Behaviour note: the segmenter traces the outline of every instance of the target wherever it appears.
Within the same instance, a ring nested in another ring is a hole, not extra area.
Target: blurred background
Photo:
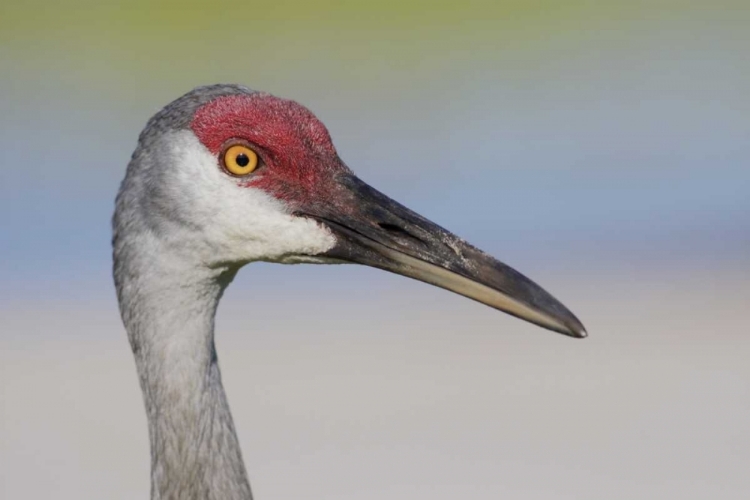
[[[235,82],[302,102],[327,124],[341,156],[364,180],[531,276],[565,303],[585,322],[591,338],[579,342],[547,332],[442,290],[370,269],[352,266],[286,266],[255,264],[241,271],[219,308],[216,344],[255,496],[259,499],[661,499],[750,498],[750,148],[750,7],[746,1],[574,1],[189,2],[5,1],[0,5],[0,496],[4,499],[148,498],[149,458],[146,421],[132,358],[119,317],[110,274],[110,219],[115,194],[141,127],[160,107],[199,84]]]

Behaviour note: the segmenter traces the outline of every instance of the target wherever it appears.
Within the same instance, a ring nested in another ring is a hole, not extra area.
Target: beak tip
[[[588,334],[584,326],[579,322],[578,323],[572,324],[567,325],[567,333],[570,337],[582,339],[588,337]]]

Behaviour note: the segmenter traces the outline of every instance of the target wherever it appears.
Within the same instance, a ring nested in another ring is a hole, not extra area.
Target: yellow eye
[[[257,167],[259,162],[257,153],[247,146],[238,144],[228,147],[224,152],[221,159],[226,171],[235,176],[244,176],[253,172]]]

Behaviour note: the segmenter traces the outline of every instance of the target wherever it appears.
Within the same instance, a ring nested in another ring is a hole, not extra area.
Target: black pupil
[[[250,159],[249,158],[246,154],[242,153],[241,153],[237,155],[235,160],[237,164],[241,167],[245,167],[246,166],[250,163]]]

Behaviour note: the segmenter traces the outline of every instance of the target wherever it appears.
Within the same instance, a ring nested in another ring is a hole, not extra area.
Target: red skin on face
[[[333,194],[335,173],[350,172],[339,158],[326,128],[309,110],[293,101],[281,99],[268,94],[259,93],[250,95],[236,95],[217,98],[198,109],[191,123],[191,128],[202,144],[214,154],[218,155],[228,140],[242,139],[254,145],[265,166],[255,172],[244,184],[249,187],[261,188],[278,198],[297,206],[328,198]]]

